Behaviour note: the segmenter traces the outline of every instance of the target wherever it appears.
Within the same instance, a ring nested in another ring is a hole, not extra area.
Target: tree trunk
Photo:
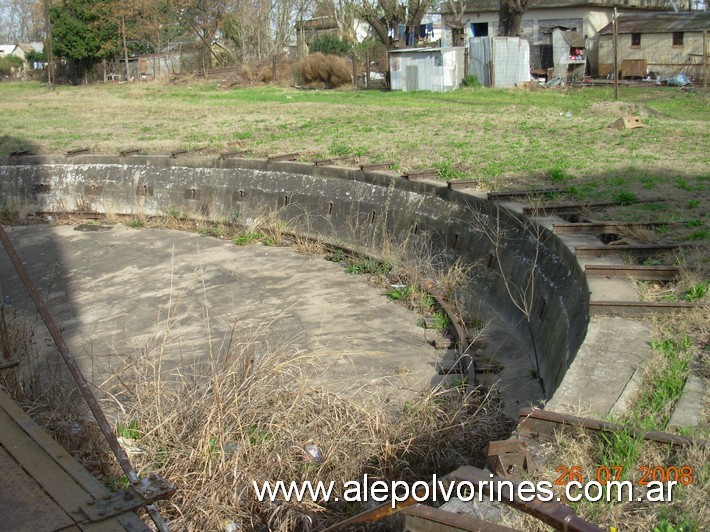
[[[126,39],[125,22],[125,17],[122,16],[121,21],[121,28],[123,48],[125,65],[126,73],[126,82],[130,81],[130,73],[128,57],[127,43]]]

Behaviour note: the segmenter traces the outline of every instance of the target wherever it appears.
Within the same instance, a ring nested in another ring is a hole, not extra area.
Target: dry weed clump
[[[352,83],[351,70],[349,63],[341,57],[333,55],[325,55],[321,53],[315,53],[307,56],[302,59],[297,68],[300,73],[301,77],[306,84],[323,83],[329,88],[340,87]]]
[[[344,482],[361,479],[365,473],[373,479],[426,479],[427,475],[446,472],[464,463],[481,465],[486,442],[506,436],[512,428],[505,423],[498,401],[478,390],[467,396],[433,391],[404,406],[361,394],[345,398],[313,386],[319,375],[317,356],[283,346],[273,350],[256,334],[231,341],[228,349],[209,363],[161,372],[160,346],[129,361],[104,388],[114,400],[118,434],[130,439],[134,464],[141,474],[155,471],[177,485],[177,494],[169,501],[160,504],[174,526],[183,529],[221,529],[225,521],[237,523],[242,530],[318,530],[351,514],[357,507],[325,501],[258,501],[251,482],[302,481],[335,481],[334,496],[342,496]],[[321,456],[314,458],[308,449],[317,448]]]

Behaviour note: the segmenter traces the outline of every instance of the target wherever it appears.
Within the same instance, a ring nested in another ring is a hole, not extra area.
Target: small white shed
[[[418,48],[394,50],[389,51],[391,90],[412,91],[419,90],[439,92],[451,91],[458,88],[464,76],[465,49],[461,47],[453,47],[449,48]]]

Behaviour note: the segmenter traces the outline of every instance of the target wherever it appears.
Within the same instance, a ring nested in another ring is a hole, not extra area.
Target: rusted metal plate
[[[293,152],[295,153],[279,154],[267,157],[267,162],[284,161],[295,161],[301,156],[301,152]]]
[[[78,149],[70,150],[66,152],[66,156],[71,156],[89,153],[90,152],[90,148],[80,148]]]
[[[140,154],[143,151],[140,149],[127,149],[119,152],[119,155],[122,157],[132,156]]]
[[[361,164],[359,168],[363,171],[383,170],[387,170],[395,163],[392,161],[389,161],[380,163]]]
[[[2,471],[2,480],[0,480],[0,527],[4,530],[35,532],[44,531],[52,531],[74,525],[75,521],[66,514],[17,463],[4,448],[0,446],[0,471]]]
[[[513,439],[509,440],[489,441],[487,452],[489,464],[496,474],[507,479],[514,479],[518,478],[522,472],[528,469],[529,461],[528,446],[527,442],[520,440]]]
[[[238,151],[237,151],[221,153],[219,157],[220,159],[237,158],[241,158],[246,156],[247,152],[248,151],[244,150],[240,150]]]
[[[419,504],[403,509],[401,514],[405,515],[405,528],[412,532],[455,532],[459,531],[476,532],[516,532],[514,529],[480,520],[472,515],[455,513]]]
[[[10,153],[10,157],[16,157],[29,156],[33,155],[31,151],[27,149],[23,149],[21,150],[17,150],[13,151]]]
[[[422,170],[409,172],[403,174],[402,177],[407,180],[433,179],[439,179],[439,171],[436,169],[426,169]]]
[[[675,279],[679,273],[679,268],[672,266],[655,266],[633,265],[628,266],[616,265],[595,265],[587,264],[585,267],[585,273],[587,277],[630,278],[629,277],[639,280],[646,280],[669,281]]]
[[[480,183],[480,180],[467,180],[462,179],[458,180],[452,180],[447,183],[447,187],[452,190],[470,188],[477,188]]]

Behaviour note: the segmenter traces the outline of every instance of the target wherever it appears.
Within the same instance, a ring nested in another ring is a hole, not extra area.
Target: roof
[[[16,45],[21,48],[25,53],[29,53],[34,51],[41,53],[44,47],[42,42],[23,42]]]
[[[629,33],[660,33],[683,32],[701,32],[704,30],[710,30],[710,12],[684,12],[680,13],[664,13],[646,14],[620,15],[618,18],[618,33],[626,34]],[[602,29],[598,34],[603,35],[613,34],[613,29],[611,23]]]
[[[562,31],[561,34],[564,39],[570,47],[577,48],[585,48],[586,46],[584,35],[578,31]]]
[[[462,49],[464,47],[448,47],[444,48],[440,47],[422,47],[420,48],[411,48],[395,49],[389,50],[388,54],[403,53],[425,53],[438,52],[442,53],[458,49]]]
[[[16,47],[16,45],[12,44],[14,45],[0,45],[0,53],[6,56],[11,55],[14,51]]]
[[[662,11],[672,10],[671,4],[666,0],[592,0],[585,1],[575,0],[529,0],[528,10],[574,7],[605,8],[610,8],[617,7],[621,9],[628,10],[636,9]],[[466,0],[467,3],[465,12],[470,13],[499,12],[500,0]],[[448,2],[444,2],[441,10],[442,14],[447,14],[451,11],[448,6]],[[683,4],[682,0],[677,3]]]

